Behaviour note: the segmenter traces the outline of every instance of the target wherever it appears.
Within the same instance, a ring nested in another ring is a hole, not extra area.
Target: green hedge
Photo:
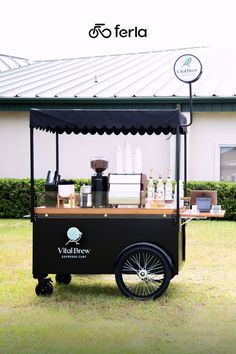
[[[0,218],[21,218],[26,215],[30,215],[30,179],[0,179]],[[45,185],[45,179],[39,179],[35,181],[36,201],[36,205],[44,205]],[[75,190],[79,191],[81,184],[87,184],[91,181],[88,179],[81,179],[75,181]]]
[[[25,215],[30,214],[30,179],[0,179],[0,218],[21,218]],[[187,185],[188,196],[190,191],[196,189],[217,190],[218,194],[218,204],[221,204],[222,209],[226,210],[226,214],[224,220],[236,220],[236,182],[221,182],[189,181]],[[44,193],[45,179],[39,179],[35,181],[35,185],[37,200],[37,205],[44,205]],[[77,179],[75,187],[76,191],[79,191],[81,184],[87,184],[91,181],[88,179]]]

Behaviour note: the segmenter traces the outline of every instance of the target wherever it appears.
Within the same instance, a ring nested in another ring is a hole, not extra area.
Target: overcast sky
[[[94,55],[137,52],[200,46],[236,46],[235,35],[236,31],[235,18],[235,0],[214,1],[210,0],[133,0],[39,0],[1,0],[1,16],[0,27],[1,31],[0,54],[12,55],[32,59],[49,59],[79,57]],[[132,31],[132,37],[117,37],[114,28],[118,23],[122,29],[145,29],[147,37],[135,38]],[[95,39],[90,38],[88,33],[95,23],[105,23],[107,28],[111,30],[110,38],[104,38],[100,35]]]

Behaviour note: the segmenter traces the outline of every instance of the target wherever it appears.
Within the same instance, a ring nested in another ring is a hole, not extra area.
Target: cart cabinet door
[[[71,218],[41,218],[36,220],[33,225],[33,273],[36,277],[40,274],[54,274],[58,273],[79,274],[105,274],[114,272],[114,265],[119,255],[126,247],[139,242],[146,242],[151,243],[160,247],[170,256],[174,268],[172,273],[177,274],[182,258],[182,253],[179,239],[180,235],[178,227],[171,218],[128,218],[124,217],[114,218],[110,217],[96,218]],[[179,253],[181,253],[181,261],[179,258]]]

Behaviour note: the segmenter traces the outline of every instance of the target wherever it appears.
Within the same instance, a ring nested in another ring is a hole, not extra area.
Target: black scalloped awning
[[[48,109],[50,110],[31,109],[30,114],[30,127],[33,128],[44,130],[54,133],[56,132],[60,134],[64,133],[89,134],[119,134],[121,133],[126,134],[130,133],[134,135],[138,133],[141,134],[158,134],[162,133],[167,134],[171,133],[176,134],[177,127],[180,127],[180,132],[184,133],[187,129],[180,126],[186,124],[186,117],[178,110],[142,110],[138,109],[118,110],[107,109],[101,110],[68,109],[60,110]]]

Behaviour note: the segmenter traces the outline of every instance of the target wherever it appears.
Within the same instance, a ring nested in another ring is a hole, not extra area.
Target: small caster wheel
[[[71,281],[71,275],[69,274],[56,274],[55,279],[58,284],[64,284],[66,285],[70,283]]]
[[[53,286],[50,281],[51,280],[42,280],[44,281],[39,281],[35,288],[35,291],[38,296],[48,296],[52,294],[53,292]]]

